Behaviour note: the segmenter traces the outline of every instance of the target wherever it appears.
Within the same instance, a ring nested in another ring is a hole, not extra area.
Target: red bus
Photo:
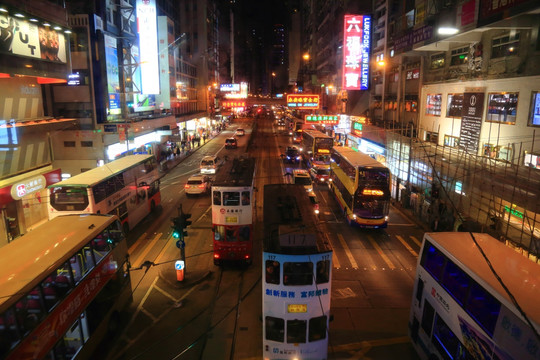
[[[66,214],[110,214],[118,216],[126,233],[135,227],[139,222],[159,205],[161,201],[160,191],[159,168],[154,155],[129,155],[101,166],[90,170],[49,186],[49,219]]]
[[[240,157],[228,161],[219,169],[212,185],[212,209],[214,264],[219,265],[225,262],[233,261],[251,264],[253,257],[253,222],[254,194],[255,158]]]
[[[131,298],[131,286],[128,268],[128,257],[126,240],[120,223],[116,216],[104,215],[68,215],[57,217],[14,241],[0,248],[0,346],[0,359],[89,359],[104,337],[118,326],[119,312]]]

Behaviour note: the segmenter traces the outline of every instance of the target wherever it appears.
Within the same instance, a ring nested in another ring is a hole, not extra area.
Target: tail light
[[[200,184],[199,186],[198,184],[198,188],[203,189],[205,188],[205,185],[204,184]]]
[[[214,258],[216,259],[220,258],[220,255],[218,253],[214,253]]]
[[[190,187],[189,183],[188,185],[187,183],[184,187],[185,189],[189,189]]]

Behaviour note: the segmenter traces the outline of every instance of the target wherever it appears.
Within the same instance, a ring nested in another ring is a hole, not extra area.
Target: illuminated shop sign
[[[81,76],[79,72],[77,72],[68,75],[68,80],[67,85],[81,85]]]
[[[248,84],[245,82],[243,82],[239,84],[224,84],[220,86],[225,86],[225,88],[229,88],[229,90],[221,90],[221,91],[225,92],[224,97],[228,99],[246,99],[248,96]]]
[[[300,109],[319,109],[320,103],[319,95],[309,94],[295,94],[293,95],[287,95],[287,106],[291,108]]]
[[[2,35],[0,38],[0,51],[10,53],[14,55],[24,56],[61,63],[66,63],[66,51],[65,38],[63,34],[47,27],[42,26],[11,16],[0,14],[0,27],[2,31]]]
[[[363,127],[366,121],[366,118],[364,117],[355,116],[351,116],[351,133],[361,138],[363,130]]]
[[[225,92],[239,92],[240,90],[240,84],[221,84],[220,87],[220,91]]]
[[[142,94],[159,94],[160,90],[159,81],[159,64],[158,55],[157,32],[157,18],[155,0],[137,0],[136,6],[140,56],[140,62],[142,89]]]
[[[370,53],[371,31],[371,17],[366,15],[345,15],[344,20],[344,43],[343,70],[343,89],[348,90],[367,90],[369,87],[369,65]]]
[[[336,115],[320,115],[312,114],[310,115],[305,115],[305,122],[308,123],[313,123],[329,125],[337,125],[339,121],[338,116]]]
[[[27,195],[29,195],[38,191],[45,189],[47,182],[43,174],[38,176],[34,177],[24,180],[23,181],[12,185],[11,190],[11,195],[14,200],[18,200],[22,198]]]
[[[246,102],[242,101],[227,101],[222,103],[222,107],[227,108],[241,107],[245,107],[246,106]]]

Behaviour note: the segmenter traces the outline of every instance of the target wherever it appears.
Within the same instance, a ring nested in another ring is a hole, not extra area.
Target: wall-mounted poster
[[[441,114],[442,95],[440,94],[429,94],[427,95],[426,108],[426,115],[435,116],[440,116]]]
[[[463,101],[463,94],[461,93],[456,93],[454,94],[448,94],[447,99],[447,111],[446,116],[449,117],[461,117],[462,113]]]
[[[488,111],[486,121],[498,122],[508,124],[515,124],[516,118],[517,107],[518,99],[518,93],[488,93]]]
[[[533,91],[531,97],[531,106],[528,123],[531,126],[540,126],[540,92],[538,91]]]
[[[482,119],[484,100],[485,93],[481,92],[465,92],[463,95],[463,104],[461,118],[462,116],[461,124],[459,144],[458,143],[459,148],[468,152],[471,154],[477,154],[479,146],[479,142],[482,123]]]

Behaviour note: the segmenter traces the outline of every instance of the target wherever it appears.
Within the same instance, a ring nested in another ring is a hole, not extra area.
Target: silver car
[[[184,187],[186,195],[196,195],[205,194],[209,193],[211,186],[211,180],[209,176],[204,175],[200,174],[196,174],[189,177],[187,182]]]

